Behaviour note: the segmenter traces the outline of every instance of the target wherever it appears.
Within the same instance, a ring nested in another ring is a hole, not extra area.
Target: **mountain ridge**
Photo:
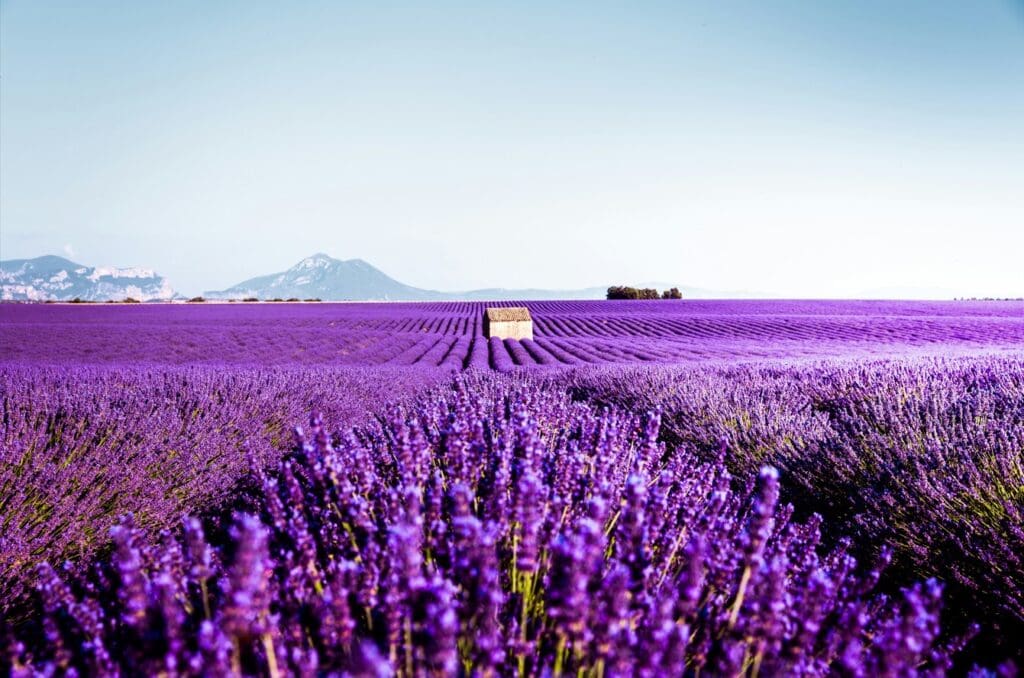
[[[252,277],[225,289],[204,291],[202,297],[212,300],[314,298],[327,301],[498,301],[522,299],[541,300],[588,300],[605,298],[607,286],[571,289],[511,288],[496,287],[450,292],[414,287],[394,279],[361,258],[341,260],[319,252],[303,259],[285,271]],[[56,255],[45,255],[35,258],[0,261],[0,301],[70,301],[77,298],[87,301],[120,301],[129,297],[142,301],[167,301],[185,298],[175,292],[166,278],[147,268],[89,267]],[[678,287],[686,299],[760,297],[764,295],[719,292],[675,284],[649,282],[634,286],[662,289]]]
[[[239,299],[249,297],[264,298],[315,298],[335,301],[426,301],[443,299],[445,293],[411,287],[392,278],[361,259],[339,260],[322,253],[317,253],[304,259],[285,271],[250,278],[224,290],[211,290],[203,293],[204,298],[219,299]]]
[[[574,300],[605,299],[607,287],[593,287],[563,290],[533,288],[521,289],[498,287],[449,292],[414,287],[397,281],[362,259],[339,260],[322,253],[315,253],[283,272],[253,277],[224,290],[205,291],[203,296],[210,299],[273,298],[316,298],[326,301],[497,301],[523,299],[538,300],[568,299]],[[664,283],[660,283],[659,290],[678,286],[685,298],[713,298],[724,296],[709,290]]]
[[[0,261],[0,301],[70,301],[77,298],[86,301],[107,301],[131,298],[141,301],[169,300],[177,296],[168,281],[151,269],[136,267],[86,266],[56,255],[45,255],[35,258]]]

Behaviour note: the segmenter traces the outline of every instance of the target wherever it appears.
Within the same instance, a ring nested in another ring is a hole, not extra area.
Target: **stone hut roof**
[[[486,309],[486,319],[490,322],[532,321],[528,307],[491,307]]]

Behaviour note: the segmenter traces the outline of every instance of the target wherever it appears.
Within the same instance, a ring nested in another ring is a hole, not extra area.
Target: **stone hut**
[[[533,323],[528,307],[490,307],[485,310],[483,331],[486,337],[510,338],[519,340],[524,339],[533,339]]]

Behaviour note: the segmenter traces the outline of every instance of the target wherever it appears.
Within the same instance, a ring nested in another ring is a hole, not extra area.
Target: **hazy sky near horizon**
[[[654,281],[800,297],[912,294],[1024,295],[1024,0],[862,0],[855,2],[762,1],[497,3],[66,2],[3,0],[0,4],[0,259],[62,254],[86,265],[151,266],[184,293],[223,288],[255,275],[283,270],[313,252],[365,259],[404,283],[445,290],[499,286],[561,288]]]

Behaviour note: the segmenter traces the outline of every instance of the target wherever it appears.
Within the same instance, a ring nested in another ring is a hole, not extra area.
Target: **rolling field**
[[[676,675],[1012,675],[1024,660],[1024,302],[655,301],[651,302],[526,302],[534,318],[534,340],[485,339],[481,303],[353,304],[0,305],[0,671],[14,675]]]
[[[47,305],[0,305],[0,361],[40,364],[193,364],[399,366],[441,367],[445,369],[568,366],[632,363],[662,363],[869,356],[942,355],[996,351],[1024,346],[1024,302],[844,302],[729,301],[581,302],[500,302],[494,305],[526,304],[534,319],[535,340],[489,342],[482,336],[483,303],[307,304]]]

